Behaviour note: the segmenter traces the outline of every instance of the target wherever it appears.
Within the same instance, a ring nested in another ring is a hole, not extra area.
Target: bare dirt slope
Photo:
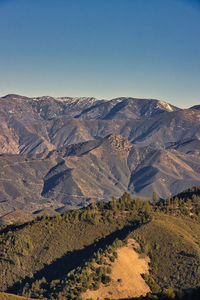
[[[128,245],[118,249],[117,251],[118,257],[112,265],[111,281],[108,286],[101,285],[97,291],[88,291],[82,295],[82,299],[102,299],[106,298],[115,299],[119,299],[131,297],[138,297],[146,294],[151,291],[140,274],[148,273],[148,266],[149,258],[146,256],[142,256],[135,251],[133,247],[135,244],[134,240],[130,239]]]

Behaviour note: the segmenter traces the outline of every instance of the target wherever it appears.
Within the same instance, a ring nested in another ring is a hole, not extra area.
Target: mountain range
[[[176,194],[187,188],[200,184],[200,117],[199,106],[186,109],[181,109],[160,100],[128,98],[123,97],[110,100],[99,100],[94,98],[44,97],[32,98],[16,95],[8,95],[0,99],[0,215],[4,215],[16,209],[24,209],[30,212],[47,208],[63,211],[84,206],[93,201],[109,200],[112,196],[119,197],[125,190],[138,197],[151,198],[154,190],[161,199]]]

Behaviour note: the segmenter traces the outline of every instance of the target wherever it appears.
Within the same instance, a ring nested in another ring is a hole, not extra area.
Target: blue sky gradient
[[[15,93],[30,96],[50,95],[55,96],[91,96],[108,99],[120,96],[128,96],[144,98],[157,98],[181,107],[187,107],[200,103],[200,6],[199,1],[173,0],[51,0],[0,0],[0,96],[10,93]]]

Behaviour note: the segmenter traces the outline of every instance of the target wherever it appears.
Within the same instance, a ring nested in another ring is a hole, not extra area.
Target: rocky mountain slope
[[[200,162],[199,158],[200,146],[200,114],[197,106],[189,109],[180,109],[169,104],[158,100],[129,98],[118,98],[110,100],[99,100],[94,98],[44,97],[32,98],[16,95],[8,95],[0,99],[0,215],[4,215],[16,209],[29,211],[54,209],[61,211],[87,205],[92,199],[97,201],[109,199],[113,196],[119,197],[124,191],[129,191],[135,195],[150,199],[154,190],[163,199],[169,194],[173,195],[184,189],[199,184]]]
[[[30,98],[23,96],[11,94],[0,98],[1,113],[6,111],[7,115],[16,117],[28,122],[29,123],[35,120],[48,120],[57,118],[63,116],[65,116],[83,119],[98,119],[102,120],[107,119],[136,119],[145,118],[165,112],[169,112],[178,110],[180,109],[165,102],[153,99],[147,99],[127,98],[123,97],[110,100],[99,100],[95,98],[87,97],[76,98],[66,97],[55,98],[47,96],[35,98]]]
[[[49,120],[37,120],[32,121],[33,116],[31,115],[29,122],[19,115],[13,116],[8,116],[7,112],[0,113],[0,153],[10,153],[14,154],[31,153],[39,153],[48,151],[59,148],[66,145],[77,143],[93,139],[101,138],[113,133],[122,135],[132,143],[146,146],[149,145],[153,147],[165,148],[188,139],[198,139],[200,136],[200,115],[198,110],[189,110],[180,110],[173,112],[167,112],[148,118],[136,120],[97,120],[93,119],[89,120],[81,120],[66,116],[63,116]]]
[[[31,98],[15,95],[9,95],[4,97],[0,98],[0,153],[10,153],[14,154],[25,153],[38,153],[58,148],[64,145],[71,144],[97,138],[104,137],[109,134],[114,133],[121,134],[130,140],[135,142],[142,134],[139,129],[143,122],[135,120],[145,120],[151,117],[162,115],[166,112],[180,111],[179,109],[164,102],[157,100],[153,100],[129,98],[119,98],[108,101],[104,100],[98,100],[94,98],[55,98],[49,97]],[[154,122],[159,122],[157,118]]]
[[[5,154],[0,156],[0,166],[1,170],[0,177],[0,209],[1,215],[14,209],[24,209],[31,211],[47,208],[59,209],[60,211],[87,205],[93,200],[98,201],[110,199],[112,196],[119,197],[124,191],[128,191],[133,195],[151,199],[154,190],[162,198],[166,198],[169,194],[173,195],[189,187],[200,184],[200,160],[198,154],[186,154],[173,149],[157,149],[147,146],[140,146],[132,144],[119,135],[110,135],[105,138],[71,145],[42,154],[32,155],[7,155]]]

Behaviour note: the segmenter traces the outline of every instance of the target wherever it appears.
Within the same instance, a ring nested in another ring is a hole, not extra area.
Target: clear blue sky
[[[184,0],[30,0],[0,0],[0,96],[10,93],[15,93],[30,96],[50,95],[55,96],[94,96],[98,98],[112,98],[120,96],[130,96],[162,99],[180,107],[187,107],[200,103],[200,1]]]

